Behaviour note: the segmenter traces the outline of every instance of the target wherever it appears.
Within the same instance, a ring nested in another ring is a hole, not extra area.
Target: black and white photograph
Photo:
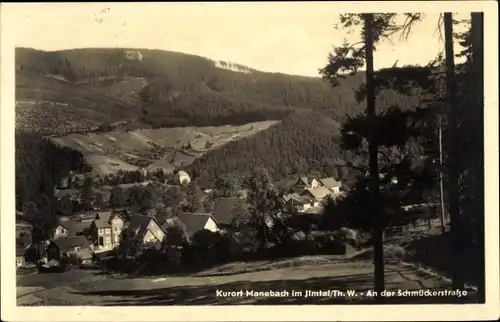
[[[94,308],[103,320],[121,320],[102,308],[153,307],[137,320],[184,319],[167,313],[176,306],[196,310],[218,306],[212,315],[197,313],[197,320],[353,319],[345,314],[320,317],[313,311],[348,307],[358,320],[392,319],[392,308],[413,307],[417,315],[398,316],[400,320],[445,319],[437,313],[444,304],[455,316],[470,306],[469,319],[499,318],[498,221],[498,9],[496,2],[365,2],[186,2],[2,3],[2,84],[2,284],[12,289],[3,293],[17,310],[43,308],[55,313],[11,315],[5,320],[70,320],[81,311],[90,321]],[[264,314],[267,306],[293,313]],[[378,313],[361,315],[368,305]],[[247,310],[228,314],[233,306]],[[75,309],[65,316],[57,310]]]

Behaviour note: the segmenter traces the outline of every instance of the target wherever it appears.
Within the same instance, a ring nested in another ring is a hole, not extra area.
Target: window
[[[74,249],[75,252],[77,252],[82,248],[80,246],[76,246]]]
[[[101,234],[103,234],[103,229],[98,229],[98,233]]]

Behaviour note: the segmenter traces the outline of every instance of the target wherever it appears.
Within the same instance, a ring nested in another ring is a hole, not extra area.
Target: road
[[[49,290],[38,292],[34,298],[23,297],[18,305],[31,305],[35,302],[39,305],[194,305],[286,304],[346,304],[346,297],[305,297],[301,296],[275,297],[229,296],[217,296],[217,292],[259,291],[293,291],[305,294],[306,290],[355,290],[365,293],[373,287],[373,264],[369,261],[332,263],[318,265],[308,265],[297,267],[289,267],[264,271],[222,276],[205,276],[105,279],[95,280],[95,275],[75,277],[66,276],[62,279],[70,283]],[[450,289],[449,283],[439,277],[425,276],[411,268],[395,264],[386,266],[386,289],[391,290],[406,289],[410,290],[427,289]],[[394,298],[399,303],[438,303],[451,300],[444,298],[430,298]],[[370,303],[373,299],[365,297],[356,299],[355,303]],[[41,280],[35,283],[49,285],[56,285],[54,281]],[[77,278],[80,282],[72,283]],[[75,273],[76,271],[62,274]]]
[[[47,289],[56,287],[64,285],[70,285],[84,280],[88,281],[96,279],[101,279],[103,278],[98,270],[92,270],[75,269],[60,273],[42,273],[23,276],[19,276],[17,279],[17,286],[28,287],[42,287]]]

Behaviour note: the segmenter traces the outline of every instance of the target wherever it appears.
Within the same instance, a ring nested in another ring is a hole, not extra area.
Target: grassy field
[[[371,261],[331,261],[318,257],[314,263],[312,256],[301,265],[294,265],[262,271],[219,276],[208,273],[204,275],[152,278],[111,278],[95,280],[86,280],[81,277],[72,283],[64,283],[59,287],[46,290],[30,295],[18,297],[18,305],[104,305],[108,306],[121,305],[194,305],[289,304],[314,304],[371,303],[374,299],[366,293],[373,288],[373,266]],[[397,264],[387,264],[386,269],[386,290],[413,290],[426,289],[439,290],[450,289],[449,283],[440,277],[428,275],[408,266]],[[273,297],[237,296],[217,297],[217,291],[231,292],[232,291],[275,291],[302,292],[302,296]],[[451,301],[451,297],[391,297],[388,303],[438,303]],[[323,290],[355,290],[359,293],[354,297],[336,296],[305,296],[306,290],[316,291]],[[241,266],[249,265],[241,262]]]
[[[170,170],[177,167],[186,166],[205,153],[232,141],[253,135],[274,125],[278,121],[262,121],[238,126],[200,127],[182,127],[176,128],[142,129],[130,131],[116,131],[101,133],[71,134],[50,139],[58,145],[68,146],[81,151],[84,155],[88,164],[93,166],[93,175],[103,175],[116,172],[120,170],[137,170],[138,162],[142,161],[152,170],[159,168]]]

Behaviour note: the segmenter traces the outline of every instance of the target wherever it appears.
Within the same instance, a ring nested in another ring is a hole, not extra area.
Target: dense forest
[[[16,185],[16,208],[22,210],[26,203],[33,202],[38,208],[47,207],[53,197],[53,190],[55,185],[72,170],[79,171],[83,169],[83,155],[78,151],[69,148],[56,146],[50,141],[42,137],[39,133],[17,132],[15,138],[15,163]]]
[[[347,183],[351,183],[357,174],[356,168],[362,165],[367,160],[344,149],[340,140],[341,124],[324,112],[307,110],[296,110],[273,127],[254,136],[231,143],[211,152],[195,162],[189,168],[195,175],[201,186],[212,186],[218,177],[227,175],[241,177],[259,168],[266,168],[276,181],[292,174],[303,174],[318,172],[341,179]],[[418,104],[419,96],[407,96],[391,90],[386,90],[377,96],[377,107],[379,112],[385,112],[396,106],[404,110],[413,110]],[[360,112],[364,106],[360,102],[356,107]]]
[[[132,59],[126,55],[129,49],[80,49],[52,52],[46,52],[24,48],[16,48],[16,100],[38,102],[39,108],[34,107],[18,109],[23,118],[19,125],[25,127],[27,122],[34,128],[52,129],[53,124],[44,124],[51,119],[61,119],[62,114],[74,124],[65,124],[64,129],[53,130],[62,132],[92,128],[104,122],[111,123],[125,119],[140,119],[153,126],[217,125],[276,119],[281,119],[294,109],[311,109],[324,112],[337,122],[341,121],[346,113],[354,113],[358,111],[353,91],[362,81],[362,73],[346,79],[341,86],[334,89],[325,81],[319,78],[260,72],[250,69],[245,73],[218,68],[212,60],[197,56],[158,50],[139,50],[142,60]],[[59,104],[57,109],[47,108],[47,101]],[[30,117],[31,113],[38,116],[47,113],[46,117]]]
[[[202,186],[212,186],[217,175],[234,175],[240,177],[256,168],[266,167],[276,180],[291,174],[302,174],[317,171],[343,179],[354,178],[355,172],[348,173],[346,165],[359,163],[360,159],[342,150],[339,141],[340,127],[349,115],[354,116],[362,112],[365,105],[357,96],[356,90],[363,83],[363,71],[346,78],[335,89],[324,79],[263,72],[247,69],[245,73],[217,68],[213,61],[197,56],[159,50],[105,49],[80,49],[52,52],[46,52],[24,48],[16,48],[16,112],[18,137],[25,137],[20,131],[34,131],[45,134],[68,132],[78,130],[96,130],[111,129],[111,124],[125,120],[132,120],[130,127],[213,126],[275,119],[283,121],[267,131],[220,148],[199,160],[190,168]],[[44,187],[40,192],[45,192],[62,171],[79,165],[71,162],[49,175],[50,180],[42,179],[33,157],[37,152],[25,143],[31,139],[16,139],[16,157],[23,160],[16,165],[18,173],[38,173],[26,179],[18,179],[18,203],[38,197],[31,193],[41,181]],[[405,108],[413,108],[419,98],[407,96],[388,89],[378,94],[378,109],[383,111],[396,104]],[[140,58],[131,59],[128,52],[140,52]],[[27,106],[21,105],[22,101],[38,102]],[[59,160],[69,160],[63,150]]]

